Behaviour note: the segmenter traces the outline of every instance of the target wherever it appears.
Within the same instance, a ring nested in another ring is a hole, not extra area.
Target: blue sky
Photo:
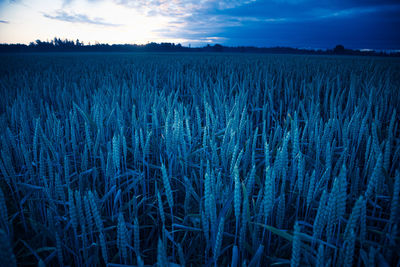
[[[270,0],[227,0],[221,1],[207,0],[97,0],[0,0],[0,43],[28,43],[37,39],[45,40],[56,37],[81,40],[87,43],[123,43],[172,42],[195,46],[218,43],[233,46],[242,45],[265,46],[288,46],[304,48],[331,48],[340,43],[349,48],[368,49],[400,49],[400,1],[388,0]]]

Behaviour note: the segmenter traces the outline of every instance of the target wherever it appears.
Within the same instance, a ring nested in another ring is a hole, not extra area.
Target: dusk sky
[[[342,44],[346,47],[360,49],[387,49],[396,50],[400,49],[400,0],[289,0],[237,0],[225,1],[203,0],[139,0],[135,1],[121,0],[13,0],[0,0],[0,43],[28,43],[37,39],[48,40],[58,37],[94,43],[131,43],[144,44],[150,42],[172,42],[195,46],[218,43],[233,46],[239,45],[268,47],[273,46],[288,46],[302,48],[331,48],[338,44]]]

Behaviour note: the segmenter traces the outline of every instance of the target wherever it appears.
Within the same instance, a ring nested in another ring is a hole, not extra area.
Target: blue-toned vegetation
[[[30,55],[0,55],[0,260],[5,265],[74,266],[140,266],[157,264],[161,266],[255,266],[278,265],[307,266],[395,266],[399,261],[400,122],[400,60],[387,58],[329,57],[317,56],[197,54],[34,54]]]

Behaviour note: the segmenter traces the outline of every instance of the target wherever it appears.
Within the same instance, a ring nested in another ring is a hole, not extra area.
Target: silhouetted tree
[[[213,48],[214,51],[218,52],[222,52],[223,50],[223,46],[219,44],[215,44]]]
[[[343,45],[339,44],[340,45],[336,45],[333,51],[334,51],[335,54],[341,54],[345,53],[346,50]]]
[[[378,56],[389,56],[400,57],[400,52],[395,52],[389,53],[383,52],[354,50],[350,49],[345,49],[343,45],[338,45],[332,50],[312,50],[284,47],[255,47],[249,46],[229,47],[218,44],[212,45],[208,44],[203,47],[195,48],[185,47],[180,44],[170,43],[158,43],[152,42],[144,45],[128,44],[104,44],[97,42],[94,44],[89,43],[85,44],[78,39],[75,41],[66,39],[54,38],[52,41],[45,41],[37,40],[34,42],[30,42],[29,45],[21,44],[0,44],[0,52],[214,52],[251,53],[263,53],[298,54],[335,54],[339,55],[343,54],[347,55]]]

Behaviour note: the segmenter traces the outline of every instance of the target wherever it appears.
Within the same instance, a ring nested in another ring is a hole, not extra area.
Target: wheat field
[[[261,266],[399,266],[400,130],[399,116],[400,98],[400,60],[391,58],[236,54],[93,54],[48,54],[0,55],[0,262],[5,266]]]

